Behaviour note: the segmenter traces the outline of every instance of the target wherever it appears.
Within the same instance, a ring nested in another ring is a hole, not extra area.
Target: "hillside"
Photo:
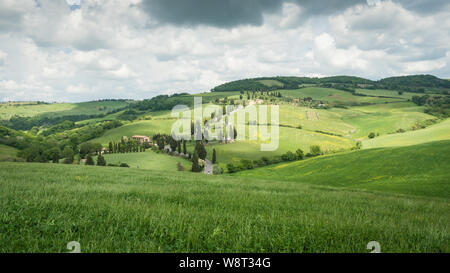
[[[435,141],[446,140],[450,139],[450,118],[444,121],[437,124],[432,125],[424,129],[395,134],[389,134],[378,137],[371,139],[367,139],[363,141],[363,148],[387,147],[402,146],[413,145],[428,142]]]
[[[438,142],[432,142],[414,146],[378,149],[371,149],[326,156],[276,165],[237,173],[235,176],[253,178],[289,181],[309,184],[358,189],[363,189],[424,196],[430,196],[446,198],[450,198],[449,176],[450,172],[448,165],[450,161],[450,140]]]
[[[0,103],[0,124],[18,130],[28,130],[34,127],[38,127],[44,125],[54,125],[67,120],[72,121],[79,121],[94,118],[100,118],[119,111],[130,105],[130,101],[124,100],[102,100],[100,101],[95,101],[76,103],[39,103],[27,102],[16,103],[12,102],[6,103]]]
[[[353,88],[357,88],[362,87],[372,89],[377,89],[400,90],[408,92],[421,93],[437,93],[450,94],[450,81],[441,79],[431,75],[411,75],[409,76],[391,77],[382,79],[377,81],[351,76],[335,76],[319,78],[297,77],[263,77],[233,81],[222,84],[211,89],[212,92],[235,91],[264,91],[280,89],[295,89],[310,85],[318,85],[330,87],[333,86],[338,86],[349,91]]]
[[[441,88],[450,89],[450,82],[447,80],[438,78],[432,75],[412,75],[410,76],[391,77],[379,80],[377,84],[383,85],[391,89],[395,89],[401,87],[407,87],[415,89],[420,88]]]
[[[0,145],[0,162],[5,161],[10,161],[15,159],[16,157],[17,159],[17,154],[19,150],[16,149],[12,147],[1,144]]]
[[[369,241],[376,240],[381,243],[383,252],[449,252],[448,199],[412,196],[329,187],[292,182],[280,181],[272,175],[273,180],[252,179],[248,177],[212,176],[182,172],[145,171],[132,169],[32,163],[0,163],[0,205],[3,209],[0,218],[0,252],[67,252],[66,243],[74,240],[81,243],[82,252],[303,252],[368,252],[366,246]],[[347,176],[359,176],[352,165],[341,162],[340,167]],[[441,184],[437,183],[432,186],[438,191]],[[330,179],[331,175],[321,177],[326,181]]]
[[[244,79],[230,82],[214,87],[211,91],[215,92],[230,91],[250,91],[248,90],[257,91],[281,89],[296,89],[305,84],[322,84],[326,83],[351,84],[370,84],[373,82],[367,79],[351,76],[338,76],[319,78],[297,77],[284,77],[279,76],[275,77],[264,77],[249,79]]]

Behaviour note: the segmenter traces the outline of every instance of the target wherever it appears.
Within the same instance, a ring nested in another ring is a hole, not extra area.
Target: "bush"
[[[245,159],[241,159],[240,163],[241,162],[242,169],[253,169],[254,167],[253,162],[250,160]]]
[[[223,170],[219,165],[214,165],[213,168],[213,174],[216,175],[223,174],[224,171]]]
[[[371,139],[375,137],[375,133],[373,132],[372,132],[367,136]]]
[[[297,156],[293,153],[289,151],[287,152],[281,156],[284,162],[285,161],[293,161],[297,159]]]
[[[271,164],[271,160],[267,157],[262,157],[261,160],[262,161],[264,162],[264,165],[268,165]]]
[[[304,157],[304,153],[301,149],[297,149],[296,151],[296,155],[298,160],[302,160]]]
[[[120,167],[124,167],[129,168],[130,166],[126,163],[122,163],[118,166]]]
[[[95,165],[94,161],[91,155],[90,154],[88,155],[87,156],[85,165]]]
[[[255,167],[260,167],[265,166],[265,162],[260,159],[258,160],[254,160],[253,163]]]
[[[239,166],[235,165],[232,163],[228,163],[227,165],[227,169],[229,173],[233,173],[241,170]]]
[[[312,156],[316,156],[321,154],[322,153],[321,150],[320,146],[316,145],[312,145],[311,147],[310,145],[310,153]]]
[[[106,166],[106,161],[102,155],[100,154],[99,153],[97,160],[97,165],[100,166]]]

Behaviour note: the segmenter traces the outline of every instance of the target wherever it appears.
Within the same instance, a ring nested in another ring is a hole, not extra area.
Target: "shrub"
[[[232,163],[228,163],[227,165],[227,169],[229,173],[233,173],[236,172],[240,170],[239,166],[235,165]]]
[[[264,162],[264,165],[268,165],[271,164],[271,160],[267,157],[263,157],[262,156],[261,161]]]
[[[304,157],[304,153],[301,149],[297,149],[296,152],[297,159],[302,160]]]
[[[277,156],[273,157],[273,158],[271,162],[273,164],[275,164],[283,162],[283,160],[281,156]]]
[[[373,132],[372,132],[367,136],[371,139],[375,137],[375,133]]]
[[[130,166],[126,163],[122,163],[118,166],[120,167],[124,167],[129,168]]]
[[[311,147],[310,145],[310,154],[314,156],[320,155],[322,153],[321,150],[320,146],[316,145],[312,145]]]
[[[97,165],[100,166],[106,166],[106,161],[104,157],[100,154],[99,153],[97,160]]]
[[[216,175],[223,174],[223,169],[218,165],[214,165],[213,168],[213,174]]]
[[[242,169],[253,169],[254,167],[253,162],[250,160],[245,159],[241,159],[240,163],[241,162]]]
[[[283,161],[293,161],[297,159],[297,156],[293,153],[289,151],[284,154],[282,156]]]
[[[254,160],[253,163],[255,167],[260,167],[265,166],[265,162],[260,159],[258,160]]]
[[[91,155],[89,153],[87,156],[85,165],[95,165],[94,161]]]

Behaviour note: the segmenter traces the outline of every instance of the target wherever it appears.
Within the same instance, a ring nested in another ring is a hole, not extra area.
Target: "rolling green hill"
[[[363,141],[363,148],[388,147],[413,145],[433,141],[446,140],[450,139],[450,119],[446,119],[446,120],[437,124],[432,125],[424,129],[402,133],[385,135],[371,139],[367,139]]]
[[[411,75],[409,76],[391,77],[379,80],[377,84],[385,86],[390,88],[388,89],[401,89],[410,88],[414,90],[421,89],[432,88],[436,88],[450,89],[450,82],[443,79],[438,78],[432,75]]]
[[[43,103],[27,102],[13,103],[15,102],[7,103],[0,103],[0,119],[8,119],[15,115],[25,117],[31,117],[39,115],[46,116],[56,117],[76,115],[92,115],[105,113],[128,106],[129,102],[122,100],[118,100],[116,101],[96,101],[77,103],[55,103],[47,104]]]
[[[12,147],[0,144],[0,162],[8,160],[6,161],[8,161],[12,160],[17,157],[18,150]]]
[[[379,89],[399,90],[420,93],[440,93],[449,94],[450,90],[450,84],[448,80],[441,79],[431,75],[408,75],[410,76],[391,77],[375,81],[353,76],[335,76],[319,78],[297,77],[264,77],[238,80],[225,83],[215,87],[211,91],[215,92],[232,91],[256,91],[280,89],[295,89],[301,86],[311,85],[329,85],[328,87],[335,85],[348,88],[358,88],[364,86],[364,88]]]
[[[450,170],[447,165],[450,160],[450,140],[438,142],[432,142],[424,144],[406,147],[361,150],[342,154],[330,155],[266,167],[237,173],[235,176],[253,178],[289,181],[318,185],[324,185],[349,189],[360,189],[382,191],[423,196],[450,198],[450,189],[449,184]]]
[[[449,199],[420,196],[399,195],[383,192],[360,191],[356,188],[346,189],[319,185],[332,183],[333,175],[321,175],[323,181],[313,181],[316,185],[278,180],[283,176],[270,177],[275,180],[253,179],[248,177],[208,176],[183,172],[166,172],[104,167],[30,163],[0,163],[0,252],[67,252],[66,246],[69,241],[80,241],[82,252],[354,252],[369,252],[366,248],[367,242],[375,240],[381,243],[382,252],[449,252]],[[356,167],[341,161],[339,165],[345,175],[362,183],[366,179],[359,175]],[[426,189],[414,188],[433,197],[437,191],[442,189],[438,179]],[[326,162],[326,158],[313,159]]]

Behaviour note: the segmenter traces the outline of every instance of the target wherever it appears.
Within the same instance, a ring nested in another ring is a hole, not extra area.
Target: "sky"
[[[353,75],[375,80],[386,77],[415,74],[430,74],[443,78],[450,78],[450,0],[393,0],[387,1],[365,0],[107,0],[0,0],[0,101],[64,101],[73,102],[112,98],[146,99],[161,94],[205,92],[222,83],[239,79],[264,76],[312,76]]]

